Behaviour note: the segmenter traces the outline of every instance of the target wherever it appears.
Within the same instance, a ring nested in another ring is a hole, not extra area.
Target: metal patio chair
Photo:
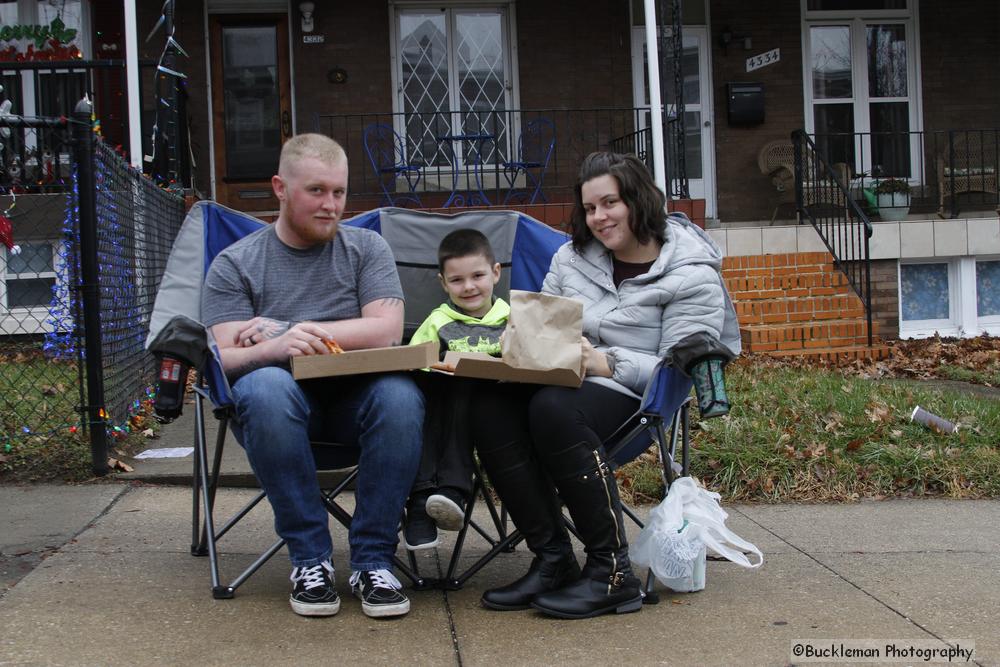
[[[372,124],[365,128],[363,134],[365,151],[383,193],[383,204],[390,206],[404,206],[409,203],[418,208],[423,207],[416,190],[423,175],[423,167],[408,161],[404,141],[388,124]],[[406,182],[408,191],[400,193],[396,188],[401,178]]]
[[[518,140],[517,160],[500,163],[509,188],[502,204],[507,205],[511,202],[533,204],[540,198],[542,202],[548,202],[542,190],[543,181],[554,151],[556,140],[555,129],[552,122],[545,118],[537,118],[526,123]],[[517,180],[523,175],[525,182],[524,187],[517,187]]]

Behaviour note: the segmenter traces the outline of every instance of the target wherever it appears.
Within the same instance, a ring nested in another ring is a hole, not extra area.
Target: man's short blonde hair
[[[340,144],[330,137],[315,133],[298,134],[285,142],[280,153],[279,166],[279,175],[287,175],[287,170],[293,165],[306,158],[316,159],[328,165],[333,166],[346,163],[347,159],[346,153]]]

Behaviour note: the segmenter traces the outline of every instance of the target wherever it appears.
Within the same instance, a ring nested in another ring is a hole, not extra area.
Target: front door
[[[708,56],[708,27],[684,25],[683,30],[683,53],[682,57],[685,141],[685,160],[691,198],[706,200],[706,217],[714,218],[716,214],[715,196],[714,135],[711,123],[713,116],[711,105],[711,86]],[[634,98],[636,107],[649,107],[646,40],[644,28],[636,27],[633,31],[632,47],[633,79]],[[667,100],[674,100],[674,85],[673,72],[660,69],[660,77],[666,84]],[[649,118],[648,114],[639,114],[640,130],[645,128]],[[664,106],[664,115],[672,115],[675,111],[671,103]]]
[[[215,181],[215,199],[226,206],[245,211],[278,210],[278,204],[269,181],[276,172],[282,143],[292,134],[287,16],[282,15],[240,15],[236,16],[213,16],[210,23],[212,72]]]

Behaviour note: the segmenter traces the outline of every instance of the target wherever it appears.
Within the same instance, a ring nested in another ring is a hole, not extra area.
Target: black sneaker
[[[340,600],[333,583],[334,575],[334,569],[330,561],[326,560],[318,565],[309,567],[294,567],[290,578],[294,585],[293,591],[290,597],[290,604],[295,613],[305,616],[331,616],[337,614],[340,608]]]
[[[426,503],[426,512],[442,530],[455,531],[461,530],[465,521],[465,514],[464,510],[465,500],[462,494],[454,488],[443,488],[429,496]]]
[[[351,574],[350,582],[354,595],[362,601],[363,612],[370,617],[387,617],[404,615],[409,612],[410,604],[408,599],[401,591],[402,585],[396,577],[387,569],[368,571],[356,571]]]
[[[406,519],[403,532],[404,540],[404,546],[411,551],[434,548],[439,544],[437,526],[427,513],[425,507],[429,492],[423,491],[412,494],[406,505]]]

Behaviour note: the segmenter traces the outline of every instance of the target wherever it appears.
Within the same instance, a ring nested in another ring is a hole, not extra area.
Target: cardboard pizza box
[[[330,354],[299,356],[291,359],[292,376],[298,380],[335,376],[410,370],[426,368],[438,360],[439,346],[435,341],[413,346],[400,346],[346,351],[340,354]]]

